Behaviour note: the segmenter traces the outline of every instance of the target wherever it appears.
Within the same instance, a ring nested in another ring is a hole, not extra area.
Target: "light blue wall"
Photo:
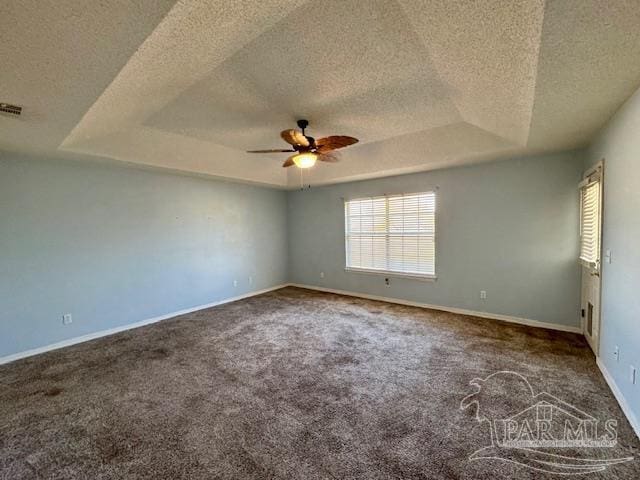
[[[286,282],[286,193],[266,188],[97,164],[20,157],[0,152],[0,357],[83,335],[274,286]],[[73,323],[63,327],[61,318],[64,313],[73,314]],[[238,287],[233,287],[233,279],[238,279]],[[253,276],[253,285],[249,285],[248,277]]]
[[[570,326],[579,326],[580,269],[578,263],[579,215],[577,189],[583,166],[583,152],[510,160],[501,162],[329,186],[290,193],[288,197],[289,259],[289,277],[292,282],[440,305],[513,316]],[[436,283],[392,277],[390,287],[384,286],[384,277],[345,271],[344,224],[343,197],[351,198],[392,193],[429,191],[437,188]],[[480,290],[487,290],[487,300],[479,299]]]
[[[587,166],[605,158],[604,184],[603,250],[611,249],[612,263],[603,262],[600,356],[606,368],[610,372],[636,417],[640,420],[640,91],[637,91],[615,115],[593,143],[588,152]],[[634,386],[629,380],[629,365],[633,365],[638,369],[638,381]],[[617,363],[613,355],[616,344],[620,349],[620,357]]]
[[[579,270],[577,263],[578,213],[576,187],[583,168],[582,152],[521,159],[291,192],[100,164],[0,155],[0,357],[284,283],[288,281],[527,318],[572,326],[578,324]],[[437,282],[393,278],[391,286],[385,288],[382,277],[344,272],[343,197],[429,190],[438,187]],[[60,317],[65,313],[73,313],[74,323],[64,327]],[[479,300],[479,290],[488,290],[488,300]]]

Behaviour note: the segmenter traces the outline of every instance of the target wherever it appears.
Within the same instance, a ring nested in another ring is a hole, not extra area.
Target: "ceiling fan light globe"
[[[317,158],[317,154],[309,152],[303,153],[293,156],[293,161],[297,167],[304,169],[313,167],[315,165]]]

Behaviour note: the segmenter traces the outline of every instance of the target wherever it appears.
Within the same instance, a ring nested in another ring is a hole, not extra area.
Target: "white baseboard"
[[[247,298],[283,288],[288,284],[282,284],[276,286],[225,299],[207,304],[189,308],[136,322],[72,338],[44,346],[13,354],[4,357],[0,357],[0,365],[6,364],[17,360],[88,341],[144,326],[182,315]]]
[[[596,362],[602,374],[615,397],[637,436],[640,438],[640,423],[634,413],[631,409],[624,396],[618,387],[614,379],[602,361],[600,357],[596,357]]]
[[[431,309],[472,316],[509,322],[535,327],[574,333],[582,333],[581,327],[577,326],[567,326],[511,316],[486,312],[482,312],[463,309],[455,307],[442,306],[410,301],[396,298],[373,295],[349,291],[328,288],[303,284],[297,284],[291,283],[290,286],[356,297],[416,307]]]

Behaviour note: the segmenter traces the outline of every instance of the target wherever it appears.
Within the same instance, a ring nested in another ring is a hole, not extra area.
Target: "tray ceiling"
[[[117,0],[87,3],[79,0],[11,0],[0,7],[2,20],[19,27],[0,31],[0,55],[11,67],[2,71],[3,100],[24,105],[24,116],[18,120],[0,117],[0,148],[60,155],[71,153],[110,158],[127,162],[286,187],[300,185],[299,170],[279,167],[286,155],[248,155],[244,150],[282,147],[278,131],[294,127],[296,118],[309,118],[311,136],[343,134],[359,137],[360,143],[343,151],[342,163],[315,167],[307,172],[305,182],[328,183],[432,169],[523,154],[583,147],[640,83],[640,10],[635,2],[602,2],[597,0],[511,1],[384,0],[363,2],[359,0],[164,1],[144,2]]]

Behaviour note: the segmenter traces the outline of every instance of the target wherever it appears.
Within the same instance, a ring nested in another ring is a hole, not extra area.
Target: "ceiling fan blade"
[[[343,148],[358,142],[357,138],[346,136],[331,136],[322,138],[316,140],[316,145],[318,153],[324,153],[341,148]]]
[[[247,151],[247,153],[277,153],[290,152],[294,152],[297,150],[289,149],[266,149],[264,150],[259,150]]]
[[[281,132],[281,138],[291,145],[296,146],[308,147],[310,144],[308,140],[302,133],[292,129],[289,130],[285,130]]]
[[[318,156],[318,160],[326,162],[334,163],[340,161],[340,157],[339,155],[336,151],[335,153],[325,153],[321,154]]]
[[[294,156],[290,156],[283,164],[282,167],[289,167],[294,165],[293,157],[295,156],[295,155]]]

